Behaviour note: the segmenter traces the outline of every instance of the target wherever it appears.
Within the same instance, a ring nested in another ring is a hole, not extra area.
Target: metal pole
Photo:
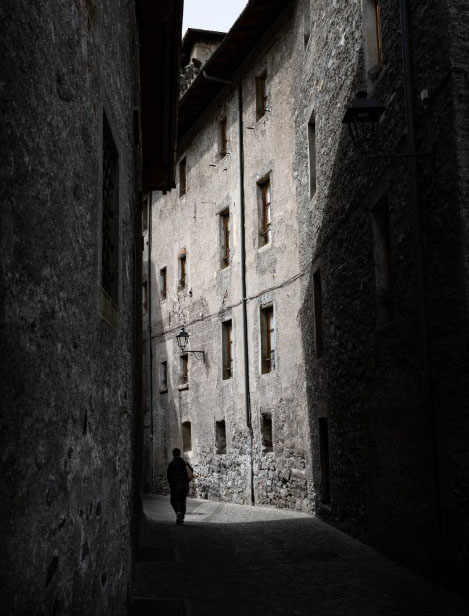
[[[431,372],[428,342],[428,327],[425,296],[424,261],[420,211],[420,194],[417,174],[416,143],[414,115],[412,64],[410,41],[409,0],[400,0],[400,11],[404,90],[408,144],[408,165],[410,178],[411,200],[415,239],[415,252],[417,276],[417,296],[423,368],[423,392],[425,409],[428,417],[432,443],[433,457],[433,468],[435,487],[435,514],[438,537],[437,538],[435,565],[437,569],[435,577],[439,578],[439,555],[441,551],[441,496],[438,440],[436,426],[436,421],[431,389]]]
[[[149,191],[148,196],[148,253],[147,292],[147,306],[148,328],[148,346],[147,350],[148,362],[148,395],[149,401],[148,405],[150,416],[150,436],[151,466],[151,492],[154,492],[154,436],[153,413],[153,386],[152,363],[152,301],[151,284],[152,264],[151,260],[152,254],[152,191]]]

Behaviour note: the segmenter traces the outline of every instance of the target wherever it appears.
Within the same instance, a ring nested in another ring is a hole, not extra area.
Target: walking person
[[[173,456],[173,460],[169,463],[167,471],[167,477],[171,492],[170,502],[176,514],[176,523],[179,525],[184,524],[184,520],[186,511],[186,502],[189,486],[189,482],[192,477],[193,469],[181,456],[181,452],[179,448],[175,448],[172,452]],[[190,473],[187,472],[190,468]]]

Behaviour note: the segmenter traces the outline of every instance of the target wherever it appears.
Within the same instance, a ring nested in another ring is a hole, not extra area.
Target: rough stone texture
[[[185,527],[174,525],[174,515],[166,496],[149,496],[143,501],[147,517],[141,537],[140,561],[137,565],[133,586],[135,597],[154,597],[153,610],[147,614],[166,614],[163,607],[176,597],[186,605],[186,612],[202,616],[250,616],[254,614],[261,616],[304,616],[318,613],[328,616],[466,616],[469,608],[468,602],[449,593],[403,567],[391,562],[381,554],[311,516],[297,512],[189,499]],[[140,602],[135,602],[134,614],[140,616]]]
[[[133,142],[132,109],[138,102],[135,7],[133,0],[59,2],[7,0],[0,6],[2,71],[1,98],[2,125],[1,358],[2,405],[1,430],[1,475],[2,589],[1,614],[125,614],[130,568],[132,438],[136,395],[135,371],[135,224],[137,209],[137,160]],[[100,225],[102,124],[103,105],[113,130],[120,156],[120,325],[114,330],[98,316],[98,274]]]
[[[466,443],[468,431],[467,192],[467,30],[461,24],[467,21],[467,3],[411,2],[413,66],[418,148],[435,150],[434,159],[418,161],[425,265],[425,298],[428,320],[432,406],[423,404],[423,368],[416,291],[415,249],[408,176],[404,161],[370,160],[353,151],[346,128],[340,126],[345,107],[358,89],[365,89],[388,106],[376,151],[405,151],[405,128],[398,4],[381,0],[384,66],[374,80],[366,73],[367,59],[362,50],[361,2],[311,4],[312,35],[305,53],[296,55],[295,77],[299,85],[294,102],[297,134],[295,168],[298,173],[298,209],[302,264],[311,266],[311,277],[303,286],[302,326],[314,452],[318,452],[318,418],[329,416],[332,509],[328,519],[341,528],[363,538],[400,561],[462,590],[468,563],[468,463]],[[374,265],[370,209],[387,189],[389,193],[395,320],[386,328],[376,328]],[[320,265],[323,285],[324,357],[315,360],[312,320],[314,316],[312,271],[316,263]],[[313,109],[316,117],[318,178],[315,199],[309,200],[306,126]],[[419,93],[425,87],[429,93],[427,111],[421,103]],[[301,14],[297,14],[298,42],[301,38]],[[315,456],[312,470],[318,478],[319,460]]]
[[[155,490],[166,490],[165,470],[173,447],[182,445],[181,426],[186,420],[192,423],[192,453],[188,455],[197,475],[193,493],[203,498],[250,502],[251,440],[246,426],[241,304],[238,127],[237,90],[228,87],[212,103],[181,147],[179,155],[187,160],[187,193],[180,198],[176,192],[157,198],[153,204],[153,248],[151,266],[153,332]],[[253,435],[252,452],[255,502],[308,511],[313,501],[310,446],[303,357],[298,317],[300,293],[295,191],[291,163],[295,142],[294,124],[291,117],[291,105],[294,89],[292,66],[293,28],[286,28],[284,38],[279,31],[286,24],[280,21],[252,52],[239,71],[243,81],[244,103],[245,145],[246,246],[248,335]],[[260,306],[273,303],[276,323],[276,368],[270,373],[261,375],[260,346]],[[271,179],[272,201],[272,243],[258,249],[258,181],[269,173]],[[179,388],[179,356],[175,336],[183,322],[190,333],[189,348],[205,350],[205,364],[189,355],[189,382],[187,390]],[[222,380],[222,320],[233,319],[233,379]],[[229,267],[221,268],[220,226],[219,213],[229,207],[231,230],[231,261]],[[267,70],[267,88],[271,110],[256,123],[255,76]],[[272,414],[274,444],[272,453],[264,450],[261,437],[261,412]],[[215,421],[226,420],[227,454],[217,454],[215,448]],[[183,248],[187,250],[187,286],[183,291],[178,290],[178,256]],[[228,131],[228,154],[222,158],[219,153],[219,122],[226,114]],[[168,364],[168,392],[158,392],[159,363],[166,360]],[[159,271],[167,267],[168,292],[166,299],[160,302]]]
[[[256,502],[316,511],[335,525],[432,578],[464,591],[468,564],[469,524],[467,436],[469,432],[468,257],[469,222],[468,211],[468,57],[467,2],[411,1],[413,91],[418,150],[434,154],[417,160],[423,242],[424,282],[431,401],[425,399],[421,317],[418,313],[415,231],[406,159],[368,158],[353,148],[342,118],[356,91],[364,89],[388,106],[372,152],[391,153],[407,151],[399,3],[381,0],[383,64],[377,71],[368,53],[362,12],[366,2],[311,2],[311,35],[305,46],[303,2],[293,2],[232,78],[242,80],[244,97],[247,246],[249,345],[254,437],[253,452]],[[155,302],[155,375],[160,361],[167,357],[171,369],[169,393],[155,396],[155,458],[161,482],[169,448],[180,443],[180,422],[193,421],[193,460],[198,471],[200,496],[246,501],[250,435],[245,430],[241,365],[236,112],[233,92],[226,88],[206,110],[180,145],[180,154],[187,157],[188,191],[182,199],[173,195],[154,202],[155,225],[162,225],[152,258],[157,271],[166,265],[171,288],[166,303]],[[371,209],[388,193],[394,317],[386,326],[377,326],[375,267]],[[259,376],[258,305],[270,301],[277,307],[278,369],[275,374]],[[274,239],[270,250],[256,250],[255,180],[272,170]],[[205,348],[207,364],[190,359],[190,389],[178,392],[175,335],[184,321],[191,332],[191,348]],[[233,221],[234,257],[229,269],[218,270],[217,212],[229,206]],[[220,320],[231,314],[234,323],[235,375],[231,381],[221,381]],[[331,506],[322,507],[319,420],[328,418]],[[321,271],[324,355],[317,359],[314,326],[314,271]],[[270,112],[256,125],[254,113],[254,76],[266,67]],[[309,195],[308,123],[314,111],[316,133],[317,187],[313,199]],[[274,454],[260,452],[260,411],[274,409]],[[214,452],[214,422],[226,416],[230,455],[220,460]],[[230,156],[222,160],[216,157],[217,122],[226,112],[228,117]],[[177,252],[188,249],[189,283],[187,295],[176,292]],[[424,105],[419,97],[423,88],[430,94]]]

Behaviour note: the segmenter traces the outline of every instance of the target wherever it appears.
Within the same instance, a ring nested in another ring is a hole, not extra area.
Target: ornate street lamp
[[[345,115],[342,122],[348,125],[354,147],[359,148],[363,148],[366,141],[374,140],[377,126],[379,121],[386,109],[385,105],[374,99],[368,97],[367,91],[357,91],[355,98],[347,108]]]
[[[186,348],[189,340],[189,334],[186,330],[184,326],[182,326],[179,333],[176,336],[177,343],[179,348],[185,353],[194,353],[196,358],[197,359],[201,359],[205,364],[205,354],[203,350],[189,350]]]

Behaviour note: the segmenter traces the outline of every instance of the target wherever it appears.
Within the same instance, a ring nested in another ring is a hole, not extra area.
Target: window
[[[275,327],[273,306],[269,306],[260,309],[261,332],[261,370],[262,374],[268,373],[274,370],[275,366]]]
[[[273,452],[273,443],[272,420],[272,416],[267,413],[262,413],[261,416],[262,443],[263,451],[266,452]]]
[[[147,230],[148,226],[148,218],[149,206],[148,202],[149,200],[147,195],[146,194],[143,198],[142,205],[142,230],[143,232]]]
[[[186,194],[186,157],[185,157],[180,161],[179,166],[179,195],[180,197]]]
[[[216,454],[226,454],[226,428],[225,421],[223,420],[221,421],[216,421],[216,425],[215,428],[216,432],[215,437],[216,435]]]
[[[267,104],[266,81],[266,72],[264,71],[263,73],[256,77],[256,121],[260,120],[265,114],[267,110]]]
[[[167,365],[167,361],[162,361],[160,364],[160,392],[166,392],[168,388],[168,380]]]
[[[103,142],[102,165],[102,207],[101,238],[102,242],[101,251],[101,271],[100,314],[111,326],[116,326],[118,320],[119,288],[119,251],[120,247],[119,226],[119,155],[108,120],[105,113],[103,113]]]
[[[219,122],[219,153],[222,158],[227,154],[228,150],[227,131],[227,118],[225,117]]]
[[[230,379],[232,376],[232,366],[233,362],[232,343],[233,345],[232,336],[232,322],[233,321],[229,320],[222,323],[222,345],[223,367],[223,380]]]
[[[316,358],[322,357],[323,353],[323,333],[322,310],[322,287],[320,270],[318,268],[313,275],[314,308],[315,322],[315,336]]]
[[[303,0],[303,15],[304,37],[304,43],[305,49],[308,44],[311,32],[311,23],[310,8],[310,4],[311,0]]]
[[[381,67],[383,59],[382,48],[382,32],[381,9],[380,0],[364,0],[364,22],[365,32],[366,50],[368,70]]]
[[[182,386],[188,385],[188,354],[184,354],[180,356],[180,374],[179,381],[181,386]]]
[[[147,310],[148,295],[148,286],[147,281],[144,281],[142,287],[142,297],[143,309],[146,310]]]
[[[267,178],[266,180],[258,184],[260,224],[259,227],[259,246],[261,247],[270,243],[272,238],[271,217],[271,195],[270,178]]]
[[[227,209],[220,213],[220,228],[221,250],[221,267],[224,268],[230,265],[230,221],[229,210]]]
[[[316,191],[316,134],[314,114],[313,112],[309,121],[308,126],[308,133],[309,155],[309,169],[310,191],[310,198],[312,198]]]
[[[166,299],[167,295],[167,271],[166,267],[160,269],[160,296],[162,300]]]
[[[390,228],[390,219],[388,199],[386,194],[372,210],[372,226],[374,251],[376,298],[377,311],[376,314],[376,322],[378,326],[385,324],[392,320],[394,316],[394,304],[392,284],[392,258]]]
[[[186,453],[192,451],[192,445],[191,426],[191,422],[187,421],[182,423],[182,429],[183,451]]]
[[[320,494],[321,504],[329,505],[331,501],[330,496],[330,481],[329,458],[329,447],[328,424],[327,418],[319,418],[319,439],[320,461]]]
[[[179,290],[185,289],[186,285],[186,253],[184,252],[179,256],[178,265],[178,270],[179,277],[178,286]]]

